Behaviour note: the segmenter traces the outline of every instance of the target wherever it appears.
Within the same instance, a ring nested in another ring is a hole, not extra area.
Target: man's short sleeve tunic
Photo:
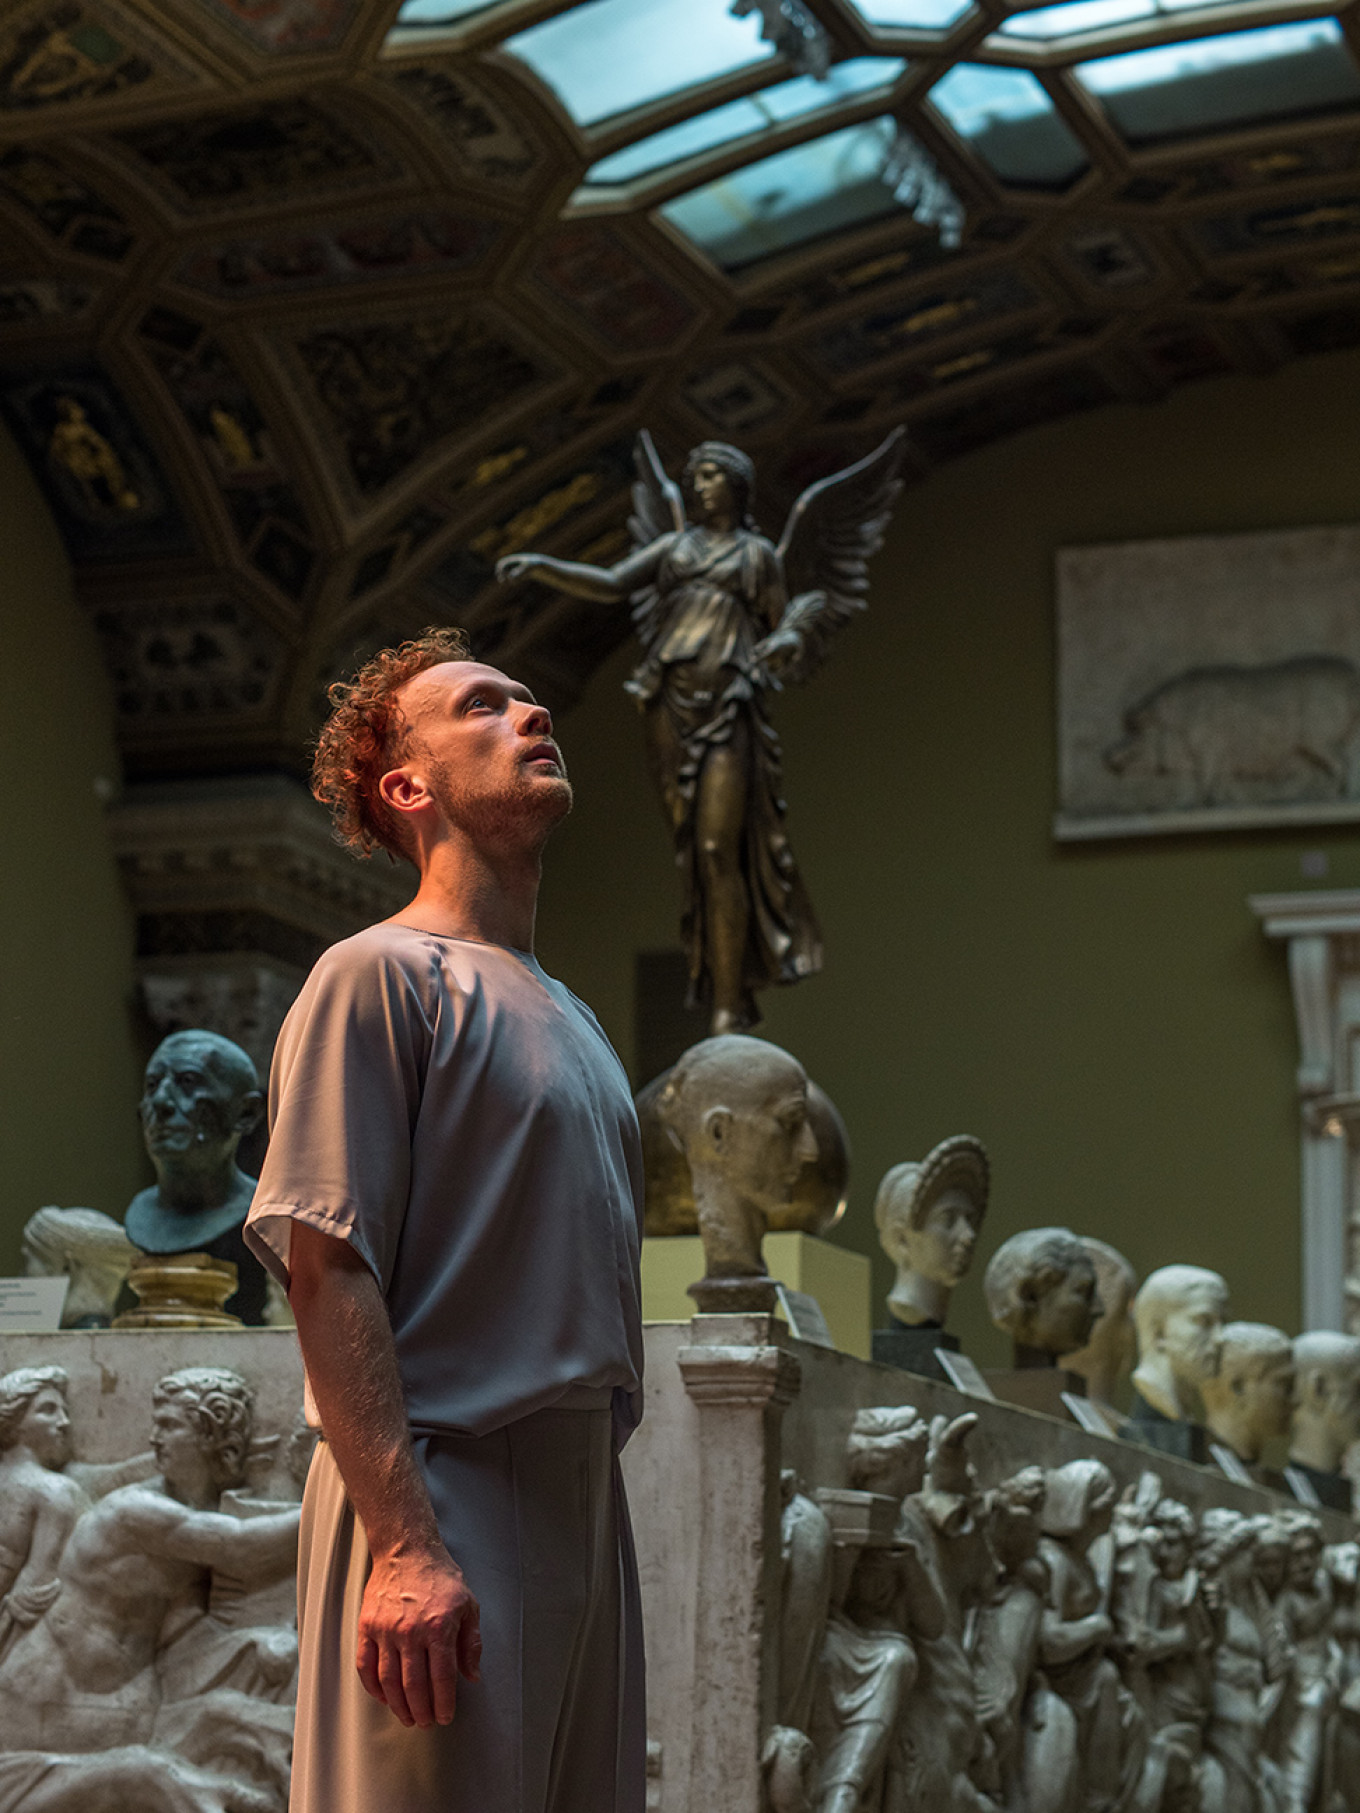
[[[643,1181],[637,1123],[625,1073],[592,1013],[527,954],[387,922],[333,946],[319,959],[281,1031],[270,1081],[270,1146],[247,1224],[247,1241],[285,1285],[293,1221],[350,1243],[372,1271],[385,1295],[412,1427],[483,1434],[551,1404],[574,1386],[611,1388],[617,1401],[640,1388],[642,1357],[639,1267]]]

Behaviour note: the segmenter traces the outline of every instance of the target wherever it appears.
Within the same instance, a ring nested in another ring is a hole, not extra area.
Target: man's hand
[[[481,1650],[478,1606],[461,1573],[447,1553],[376,1556],[363,1596],[358,1629],[357,1668],[366,1691],[394,1714],[403,1725],[423,1728],[451,1723],[455,1713],[457,1677],[478,1681]]]

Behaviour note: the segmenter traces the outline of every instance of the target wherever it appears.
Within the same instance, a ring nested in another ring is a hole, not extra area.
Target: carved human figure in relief
[[[688,953],[692,998],[710,1008],[712,1033],[737,1031],[757,1024],[756,991],[772,984],[794,982],[821,969],[821,938],[785,833],[781,746],[767,715],[767,695],[813,671],[837,629],[865,604],[867,560],[879,546],[897,493],[903,431],[897,429],[870,457],[808,488],[794,505],[778,547],[758,532],[752,512],[756,469],[745,453],[722,442],[704,442],[690,451],[679,487],[668,478],[646,433],[637,440],[632,555],[608,569],[526,552],[508,555],[496,567],[503,582],[531,575],[573,596],[605,604],[630,600],[644,658],[626,687],[642,708],[652,772],[675,845],[684,888],[682,934]]]
[[[1202,1793],[1203,1813],[1281,1813],[1279,1774],[1264,1750],[1265,1723],[1277,1700],[1283,1661],[1265,1632],[1270,1611],[1255,1571],[1255,1530],[1252,1520],[1231,1509],[1213,1506],[1202,1514],[1197,1559],[1208,1584],[1215,1620],[1212,1707],[1205,1735]]]
[[[1133,1374],[1135,1397],[1130,1420],[1200,1421],[1203,1413],[1201,1394],[1203,1384],[1217,1373],[1220,1361],[1223,1324],[1228,1314],[1228,1286],[1218,1274],[1192,1265],[1170,1265],[1149,1274],[1134,1299],[1133,1312],[1138,1344],[1138,1364]]]
[[[1279,1330],[1259,1323],[1233,1322],[1222,1328],[1219,1368],[1201,1387],[1208,1428],[1218,1441],[1225,1443],[1239,1459],[1249,1464],[1258,1463],[1265,1446],[1288,1435],[1293,1401],[1294,1370],[1292,1342]]]
[[[657,1108],[661,1118],[689,1165],[706,1265],[705,1279],[692,1291],[702,1308],[773,1308],[773,1286],[769,1285],[761,1249],[769,1213],[787,1204],[802,1167],[815,1160],[818,1148],[807,1119],[807,1078],[800,1063],[774,1045],[742,1034],[725,1034],[692,1046],[675,1065]]]
[[[1311,1813],[1317,1802],[1326,1752],[1328,1729],[1337,1702],[1338,1657],[1332,1636],[1333,1600],[1331,1577],[1322,1564],[1324,1544],[1320,1522],[1311,1512],[1299,1510],[1284,1519],[1289,1538],[1287,1576],[1278,1603],[1289,1658],[1285,1692],[1277,1717],[1276,1755],[1282,1770],[1286,1813]]]
[[[59,1588],[58,1571],[62,1555],[77,1518],[89,1501],[79,1487],[61,1473],[72,1457],[71,1426],[67,1402],[68,1374],[58,1366],[17,1369],[0,1379],[0,1657],[9,1649],[17,1633],[32,1626],[53,1603]]]
[[[1013,1339],[1019,1364],[1034,1357],[1052,1365],[1058,1355],[1085,1346],[1101,1308],[1094,1265],[1082,1242],[1066,1228],[1028,1229],[1009,1238],[994,1254],[984,1274],[984,1288],[989,1314],[994,1324]]]
[[[256,1180],[244,1174],[236,1160],[241,1140],[258,1124],[264,1104],[254,1063],[240,1046],[216,1033],[192,1030],[173,1033],[161,1041],[146,1067],[140,1110],[146,1147],[158,1181],[132,1198],[125,1217],[126,1232],[135,1245],[148,1254],[202,1252],[237,1265],[238,1288],[225,1307],[252,1326],[264,1322],[267,1293],[265,1269],[245,1245],[241,1230],[254,1195]]]
[[[1131,1373],[1136,1357],[1136,1342],[1130,1307],[1138,1287],[1137,1275],[1129,1261],[1114,1248],[1093,1236],[1080,1237],[1095,1269],[1101,1309],[1085,1346],[1061,1356],[1060,1366],[1085,1378],[1089,1398],[1107,1405],[1112,1404],[1123,1380]]]
[[[1333,1749],[1331,1774],[1337,1813],[1357,1813],[1360,1808],[1360,1543],[1350,1541],[1327,1546],[1323,1553],[1332,1597],[1331,1637],[1335,1650],[1337,1704],[1332,1734]]]
[[[894,1320],[910,1327],[944,1328],[952,1293],[969,1270],[988,1201],[989,1169],[985,1147],[969,1136],[955,1136],[936,1146],[922,1162],[896,1164],[882,1177],[873,1211],[881,1246],[897,1269],[897,1278],[887,1300]]]
[[[1347,1509],[1350,1494],[1342,1479],[1342,1465],[1347,1449],[1360,1438],[1360,1337],[1329,1331],[1312,1331],[1296,1337],[1293,1344],[1295,1390],[1289,1442],[1289,1462],[1303,1471],[1325,1496],[1324,1501]]]
[[[1037,1672],[1048,1591],[1048,1572],[1038,1554],[1041,1535],[1040,1516],[1047,1490],[1044,1469],[1028,1466],[987,1494],[987,1530],[998,1569],[994,1587],[977,1612],[970,1653],[975,1676],[978,1720],[988,1744],[980,1784],[1010,1813],[1037,1813],[1049,1797],[1059,1798],[1062,1784],[1027,1781],[1033,1763],[1031,1734],[1045,1730],[1055,1719],[1071,1723],[1071,1716]],[[1040,1795],[1032,1807],[1033,1791]]]
[[[162,1379],[154,1394],[153,1448],[161,1470],[159,1479],[117,1488],[80,1516],[60,1558],[60,1589],[44,1616],[17,1637],[0,1663],[0,1697],[6,1709],[0,1740],[6,1750],[84,1753],[154,1741],[164,1698],[156,1661],[171,1632],[202,1614],[214,1568],[263,1584],[284,1576],[296,1563],[297,1506],[247,1520],[221,1514],[217,1507],[223,1488],[240,1483],[251,1440],[251,1395],[239,1376],[219,1368],[190,1368]]]
[[[1089,1550],[1109,1530],[1117,1497],[1115,1478],[1099,1460],[1078,1460],[1049,1471],[1042,1522],[1044,1534],[1039,1553],[1048,1571],[1048,1600],[1040,1641],[1040,1660],[1047,1682],[1072,1715],[1071,1721],[1052,1720],[1036,1737],[1031,1755],[1032,1781],[1071,1784],[1066,1796],[1053,1798],[1054,1813],[1114,1806],[1125,1787],[1127,1728],[1133,1709],[1108,1651],[1114,1631],[1108,1604],[1108,1584],[1099,1578]]]

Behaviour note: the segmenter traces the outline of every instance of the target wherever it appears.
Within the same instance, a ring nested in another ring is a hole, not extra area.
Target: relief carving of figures
[[[275,1444],[255,1441],[253,1395],[242,1377],[223,1368],[195,1366],[162,1378],[153,1395],[151,1454],[103,1467],[74,1462],[64,1372],[32,1367],[0,1379],[0,1562],[8,1583],[0,1614],[0,1813],[83,1813],[137,1807],[139,1813],[283,1813],[287,1800],[297,1636],[261,1590],[292,1578],[296,1560],[298,1505],[240,1498],[249,1472]],[[276,1622],[256,1622],[264,1609]]]
[[[1280,1698],[1284,1657],[1273,1628],[1273,1609],[1257,1570],[1258,1531],[1252,1519],[1228,1508],[1213,1507],[1202,1515],[1197,1561],[1205,1576],[1215,1620],[1212,1705],[1205,1737],[1202,1798],[1203,1813],[1281,1813],[1278,1772],[1263,1748],[1266,1725]]]
[[[898,430],[866,459],[808,488],[794,505],[778,547],[758,532],[752,512],[756,469],[745,453],[722,442],[705,442],[690,451],[680,487],[666,476],[649,436],[638,437],[631,555],[610,569],[529,553],[508,554],[496,568],[504,582],[532,575],[573,596],[607,605],[630,599],[644,658],[626,687],[643,709],[650,762],[673,838],[684,889],[682,936],[688,953],[691,998],[710,1009],[713,1034],[735,1031],[757,1024],[756,990],[810,976],[822,967],[821,938],[785,832],[781,747],[767,713],[767,697],[786,682],[803,680],[817,666],[836,631],[864,606],[868,559],[880,545],[897,492],[903,430]]]

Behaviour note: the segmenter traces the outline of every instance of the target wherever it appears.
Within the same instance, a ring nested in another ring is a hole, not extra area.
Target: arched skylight
[[[1043,6],[1014,14],[999,27],[1001,37],[1047,41],[1183,11],[1189,7],[1204,9],[1236,4],[1238,0],[1068,0],[1063,4]]]
[[[1100,99],[1116,126],[1134,142],[1181,135],[1248,120],[1320,112],[1360,100],[1360,75],[1334,18],[1267,27],[1159,46],[1078,64],[1073,72],[1079,82]]]
[[[456,23],[473,14],[487,10],[496,0],[402,0],[396,23],[397,27],[419,28],[436,27]]]
[[[851,0],[850,9],[868,25],[875,28],[920,31],[942,31],[957,23],[971,8],[972,0]]]
[[[739,19],[729,12],[729,0],[588,0],[583,4],[507,38],[504,48],[529,66],[555,92],[578,125],[588,126],[767,60],[775,55],[774,46],[761,40],[758,12]]]
[[[837,107],[890,87],[908,67],[902,59],[858,57],[833,66],[824,80],[804,75],[718,107],[641,140],[595,163],[584,176],[587,185],[616,185],[626,183],[718,147],[765,135],[798,118]]]
[[[1087,166],[1087,156],[1079,140],[1057,113],[1049,94],[1030,71],[961,62],[930,90],[929,99],[953,128],[1002,180],[1021,185],[1062,186]]]
[[[760,160],[663,205],[659,212],[725,268],[732,269],[814,238],[889,213],[902,206],[895,193],[898,124],[890,115],[840,130]]]

